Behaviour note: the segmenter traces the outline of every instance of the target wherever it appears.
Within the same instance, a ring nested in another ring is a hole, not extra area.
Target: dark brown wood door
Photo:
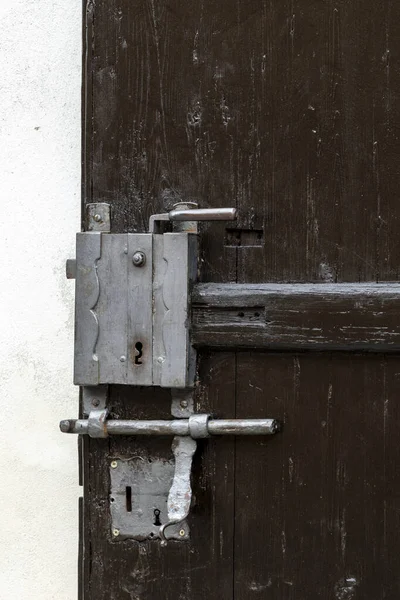
[[[390,282],[399,280],[400,172],[400,3],[394,0],[89,0],[84,3],[83,167],[83,203],[106,202],[112,206],[112,232],[145,232],[151,214],[170,209],[177,201],[195,201],[202,207],[237,206],[239,217],[236,225],[207,224],[201,230],[201,282],[296,283]],[[239,334],[237,348],[201,350],[195,408],[227,418],[274,417],[285,423],[282,432],[272,438],[220,438],[204,441],[196,454],[193,476],[195,503],[190,517],[191,541],[161,547],[158,540],[142,542],[112,540],[110,530],[108,461],[114,456],[171,457],[170,439],[113,438],[83,441],[83,525],[80,593],[84,600],[177,600],[324,599],[397,600],[400,596],[399,553],[400,500],[398,427],[400,420],[400,358],[395,354],[331,349],[298,351],[296,344],[281,351],[241,349]],[[110,409],[115,418],[170,418],[170,396],[166,390],[111,386]],[[382,345],[393,332],[388,326],[381,330]]]

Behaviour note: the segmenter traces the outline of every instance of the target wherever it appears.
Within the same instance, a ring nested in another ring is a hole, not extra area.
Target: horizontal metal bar
[[[171,421],[157,420],[109,420],[105,421],[105,429],[108,435],[171,435],[186,436],[191,435],[190,419],[180,419]],[[275,433],[279,430],[279,422],[274,419],[247,419],[215,420],[209,419],[207,423],[208,433],[214,435],[271,435]],[[60,430],[65,433],[84,434],[89,434],[89,420],[65,420],[60,423]]]
[[[194,346],[218,349],[262,349],[276,351],[300,351],[304,350],[327,351],[336,350],[345,351],[400,352],[400,285],[396,283],[362,283],[336,284],[332,283],[300,284],[210,284],[195,284],[192,296],[192,315],[191,340]]]
[[[237,215],[236,209],[232,208],[211,208],[207,209],[177,209],[169,212],[169,221],[210,221],[221,220],[228,221],[235,220]]]
[[[279,422],[274,419],[233,419],[229,420],[208,420],[208,430],[210,434],[215,435],[267,435],[276,433],[279,429]]]
[[[189,435],[189,421],[183,420],[173,420],[169,421],[159,420],[151,420],[147,421],[141,420],[106,420],[106,430],[109,435],[180,435],[182,436]],[[74,420],[62,421],[60,425],[61,430],[66,433],[84,434],[88,434],[88,420],[84,419]]]

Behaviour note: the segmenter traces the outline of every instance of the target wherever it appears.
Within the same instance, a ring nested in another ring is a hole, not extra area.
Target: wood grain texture
[[[400,68],[400,4],[394,0],[246,0],[134,0],[84,0],[83,171],[83,203],[101,201],[112,204],[112,232],[146,232],[149,215],[168,209],[181,200],[198,202],[202,207],[237,206],[239,214],[236,230],[263,232],[263,245],[227,245],[222,224],[201,225],[200,279],[205,282],[264,283],[325,283],[398,281],[400,263],[398,182],[399,178]],[[399,358],[395,356],[242,353],[234,354],[205,355],[200,362],[197,411],[211,410],[220,417],[280,417],[286,422],[282,433],[270,440],[207,440],[197,456],[193,481],[197,501],[191,518],[192,542],[162,550],[154,543],[140,544],[110,540],[108,463],[111,457],[138,454],[169,456],[170,448],[165,440],[84,440],[84,526],[83,563],[85,600],[165,600],[334,599],[398,600],[400,590],[397,564],[400,490],[398,482]],[[114,418],[160,418],[169,416],[170,400],[164,392],[115,387],[110,390]]]
[[[301,350],[330,351],[334,350],[386,352],[400,352],[400,287],[396,284],[201,284],[194,287],[192,298],[192,341],[196,347],[221,348],[252,348],[297,351]]]
[[[260,418],[272,414],[284,422],[282,435],[268,440],[237,439],[235,549],[235,598],[372,598],[395,598],[400,592],[400,579],[394,574],[391,556],[397,552],[397,542],[388,531],[388,505],[391,505],[389,528],[393,527],[393,504],[397,505],[400,483],[388,477],[400,457],[397,445],[388,446],[388,432],[397,418],[399,383],[392,370],[399,359],[344,355],[332,356],[311,354],[300,356],[238,354],[237,416],[243,418],[250,413]],[[389,391],[387,385],[389,369],[391,373]]]

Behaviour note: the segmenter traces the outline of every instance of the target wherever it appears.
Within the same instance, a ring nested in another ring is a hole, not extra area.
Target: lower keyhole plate
[[[127,459],[117,457],[110,460],[110,474],[111,486],[109,500],[111,519],[111,532],[113,540],[132,539],[140,541],[148,539],[159,539],[159,527],[167,521],[167,506],[168,494],[173,480],[175,465],[173,460],[133,458]],[[167,538],[183,541],[189,539],[189,529],[186,521],[167,528]]]

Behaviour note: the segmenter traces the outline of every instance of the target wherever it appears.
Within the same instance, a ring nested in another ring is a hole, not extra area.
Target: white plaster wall
[[[76,438],[58,433],[59,419],[77,415],[78,394],[72,383],[73,329],[73,282],[66,281],[64,274],[65,259],[74,255],[74,235],[79,227],[80,175],[81,0],[0,0],[0,365],[0,600],[76,600],[77,583],[78,495]]]

